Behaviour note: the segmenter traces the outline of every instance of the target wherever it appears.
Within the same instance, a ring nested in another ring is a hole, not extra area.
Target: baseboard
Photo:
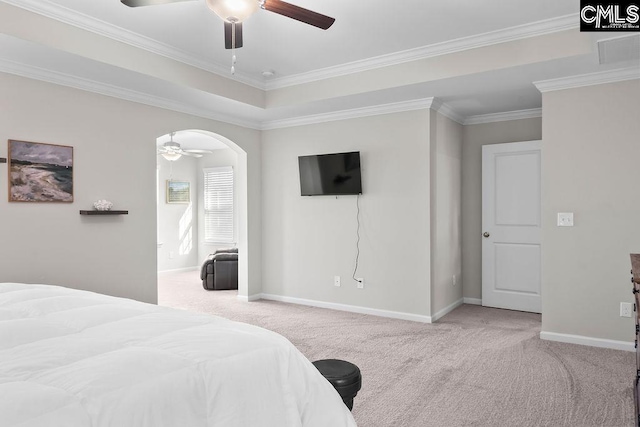
[[[187,267],[183,268],[166,270],[158,271],[159,275],[161,273],[169,273],[178,272],[191,271],[198,270],[201,268],[198,266],[193,266],[191,267]]]
[[[431,317],[433,322],[434,322],[441,318],[447,314],[463,304],[463,298],[461,298],[448,306],[440,310]]]
[[[409,313],[399,312],[356,306],[320,301],[297,298],[263,293],[259,297],[262,299],[302,305],[350,312],[377,316],[382,317],[426,323],[432,323],[432,317]]]
[[[249,296],[241,295],[237,295],[237,298],[242,301],[247,302],[255,301],[261,299],[261,294],[254,294]]]
[[[578,335],[566,334],[542,331],[540,334],[541,339],[545,340],[568,343],[582,345],[605,348],[628,351],[635,351],[635,346],[634,342],[630,342],[613,340],[590,337]]]
[[[465,304],[478,305],[482,305],[482,299],[478,298],[472,298],[464,297],[463,299],[463,303]]]

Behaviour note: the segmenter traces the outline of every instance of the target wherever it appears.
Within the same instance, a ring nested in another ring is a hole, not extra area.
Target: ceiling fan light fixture
[[[167,160],[170,161],[174,161],[178,160],[182,156],[180,153],[170,152],[165,152],[160,154]]]
[[[171,151],[171,150],[175,151],[180,149],[180,144],[176,142],[171,139],[171,141],[169,141],[163,144],[163,145],[166,149]]]
[[[249,17],[259,9],[260,3],[256,0],[206,0],[208,7],[217,15],[226,22],[237,23],[242,22]]]

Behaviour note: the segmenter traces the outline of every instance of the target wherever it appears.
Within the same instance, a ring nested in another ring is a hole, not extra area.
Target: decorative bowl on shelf
[[[102,211],[108,211],[112,209],[113,205],[110,201],[106,200],[97,200],[93,205],[95,210]]]

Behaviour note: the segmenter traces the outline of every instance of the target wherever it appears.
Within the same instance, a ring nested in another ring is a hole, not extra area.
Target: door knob
[[[487,238],[490,237],[490,233],[488,232],[484,232],[483,235],[483,237]]]

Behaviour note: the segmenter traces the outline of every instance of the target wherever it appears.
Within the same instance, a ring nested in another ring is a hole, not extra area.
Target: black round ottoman
[[[361,388],[361,374],[359,368],[355,365],[346,361],[334,359],[326,359],[312,362],[320,372],[333,386],[341,396],[346,406],[352,411],[353,406],[353,400]]]

